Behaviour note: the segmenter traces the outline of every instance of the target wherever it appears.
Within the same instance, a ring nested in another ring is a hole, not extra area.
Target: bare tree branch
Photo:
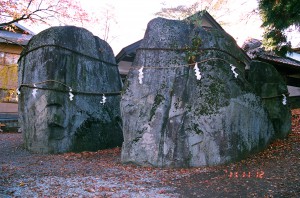
[[[34,23],[39,23],[39,22],[48,24],[50,23],[50,19],[54,19],[61,23],[63,20],[64,23],[77,21],[82,23],[85,21],[87,22],[91,20],[88,16],[87,12],[81,8],[77,1],[71,0],[57,0],[59,1],[53,0],[21,0],[14,2],[14,4],[10,1],[1,2],[0,15],[0,26],[8,26],[14,23],[22,21],[30,21]]]

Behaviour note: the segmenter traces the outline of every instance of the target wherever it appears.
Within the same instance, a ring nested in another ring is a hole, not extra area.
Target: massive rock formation
[[[88,31],[82,28],[70,26],[53,27],[46,30],[33,37],[30,41],[26,49],[22,53],[19,62],[19,84],[20,88],[19,105],[20,123],[24,138],[25,147],[30,151],[44,153],[58,153],[70,151],[96,150],[118,146],[121,146],[123,140],[122,133],[119,104],[120,100],[118,93],[121,88],[121,81],[113,53],[111,47],[104,41],[94,36]],[[102,93],[109,93],[103,97]]]
[[[172,167],[183,167],[222,164],[243,158],[249,154],[265,147],[273,136],[274,132],[273,127],[259,97],[253,93],[252,87],[245,79],[245,69],[247,62],[243,53],[237,46],[233,38],[220,29],[201,27],[194,23],[156,18],[149,22],[144,38],[133,62],[133,66],[128,75],[121,101],[121,111],[123,122],[124,143],[122,149],[122,162],[126,163],[130,162],[145,166]],[[199,73],[194,67],[194,62],[198,62]]]
[[[285,138],[291,130],[291,114],[290,109],[288,103],[288,91],[287,86],[281,76],[273,66],[269,64],[263,62],[257,61],[252,61],[250,65],[250,69],[248,77],[249,82],[251,83],[254,88],[256,94],[260,96],[263,100],[263,103],[267,110],[270,118],[273,124],[275,132],[275,138]]]

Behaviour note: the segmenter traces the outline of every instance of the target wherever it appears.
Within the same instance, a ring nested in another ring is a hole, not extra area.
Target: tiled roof
[[[250,58],[253,59],[257,59],[263,61],[270,62],[274,64],[285,66],[290,69],[299,70],[300,70],[300,62],[294,59],[286,57],[283,57],[279,56],[272,52],[265,51],[265,50],[262,46],[262,42],[256,39],[250,39],[244,43],[242,47]]]
[[[116,58],[116,62],[119,63],[121,61],[126,61],[133,62],[133,60],[136,54],[136,51],[139,47],[142,41],[142,39],[138,41],[136,41],[136,42],[129,45],[125,47],[117,54]]]
[[[297,67],[299,67],[300,70],[300,62],[291,58],[285,57],[281,57],[276,55],[272,55],[267,53],[260,53],[258,56],[261,58],[272,61],[280,63],[289,65]]]
[[[2,27],[0,27],[0,43],[5,43],[21,45],[26,45],[34,34],[33,32],[21,25],[17,23],[14,23],[15,27],[17,28],[15,32],[11,32],[6,30]]]
[[[0,30],[0,43],[6,43],[22,45],[27,45],[32,36],[33,35],[28,35],[24,34],[16,33]]]

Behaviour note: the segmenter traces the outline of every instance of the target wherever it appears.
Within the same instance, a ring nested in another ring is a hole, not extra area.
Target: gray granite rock
[[[19,97],[19,105],[20,123],[23,134],[25,147],[30,151],[42,153],[58,153],[72,151],[82,151],[87,150],[91,151],[118,146],[121,146],[123,140],[119,106],[120,96],[112,94],[105,95],[106,99],[106,103],[102,104],[102,95],[99,93],[119,92],[121,88],[121,81],[112,49],[106,42],[94,36],[88,31],[82,28],[71,26],[65,26],[63,27],[53,27],[46,30],[33,37],[30,41],[26,49],[22,52],[19,62],[19,84],[21,93]],[[70,99],[70,87],[74,96]],[[33,84],[39,88],[36,90]]]
[[[275,138],[284,138],[288,135],[291,130],[291,113],[290,108],[288,104],[288,91],[287,86],[285,82],[281,76],[277,71],[274,66],[270,65],[270,64],[259,61],[252,61],[250,65],[249,78],[248,76],[249,81],[255,89],[256,94],[262,97],[263,103],[267,110],[270,118],[273,124],[275,132]]]
[[[193,167],[209,165],[223,164],[244,158],[250,153],[258,151],[266,147],[274,133],[273,127],[259,97],[254,94],[251,85],[244,79],[247,60],[236,44],[233,38],[224,32],[217,29],[200,27],[183,21],[171,20],[156,18],[149,22],[144,38],[133,62],[133,66],[128,75],[121,101],[121,112],[123,123],[124,142],[122,148],[121,159],[123,163],[133,163],[145,166],[172,167]],[[193,61],[199,62],[198,66],[201,73],[201,80],[197,80],[193,66]],[[143,77],[140,83],[139,70],[143,65]],[[230,63],[237,68],[232,70]],[[238,74],[236,78],[233,70]],[[181,66],[190,63],[190,66]],[[203,50],[198,50],[199,46]]]

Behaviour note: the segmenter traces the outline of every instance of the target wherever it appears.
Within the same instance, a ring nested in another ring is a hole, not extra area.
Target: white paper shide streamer
[[[139,71],[139,77],[138,75],[139,83],[140,84],[144,83],[143,82],[142,80],[144,76],[143,73],[144,75],[143,71],[144,67],[143,65],[138,71]]]
[[[202,77],[200,72],[199,69],[198,64],[196,61],[194,68],[195,73],[197,80],[201,80],[201,76]]]
[[[102,99],[103,100],[99,102],[102,104],[105,104],[106,102],[106,98],[104,94],[103,94]]]
[[[33,88],[32,94],[34,98],[36,98],[37,90],[39,89],[36,88],[34,90]],[[37,87],[34,83],[33,85],[35,87]]]
[[[74,95],[72,93],[72,89],[73,88],[69,87],[69,97],[70,101],[74,101],[73,100]]]
[[[21,88],[17,88],[16,91],[17,95],[20,95],[21,94],[20,89]]]
[[[238,73],[235,71],[236,67],[234,65],[230,64],[231,68],[231,70],[233,73],[236,79],[238,77]]]
[[[287,104],[287,99],[285,95],[286,94],[282,94],[283,97],[282,104],[285,105]]]

